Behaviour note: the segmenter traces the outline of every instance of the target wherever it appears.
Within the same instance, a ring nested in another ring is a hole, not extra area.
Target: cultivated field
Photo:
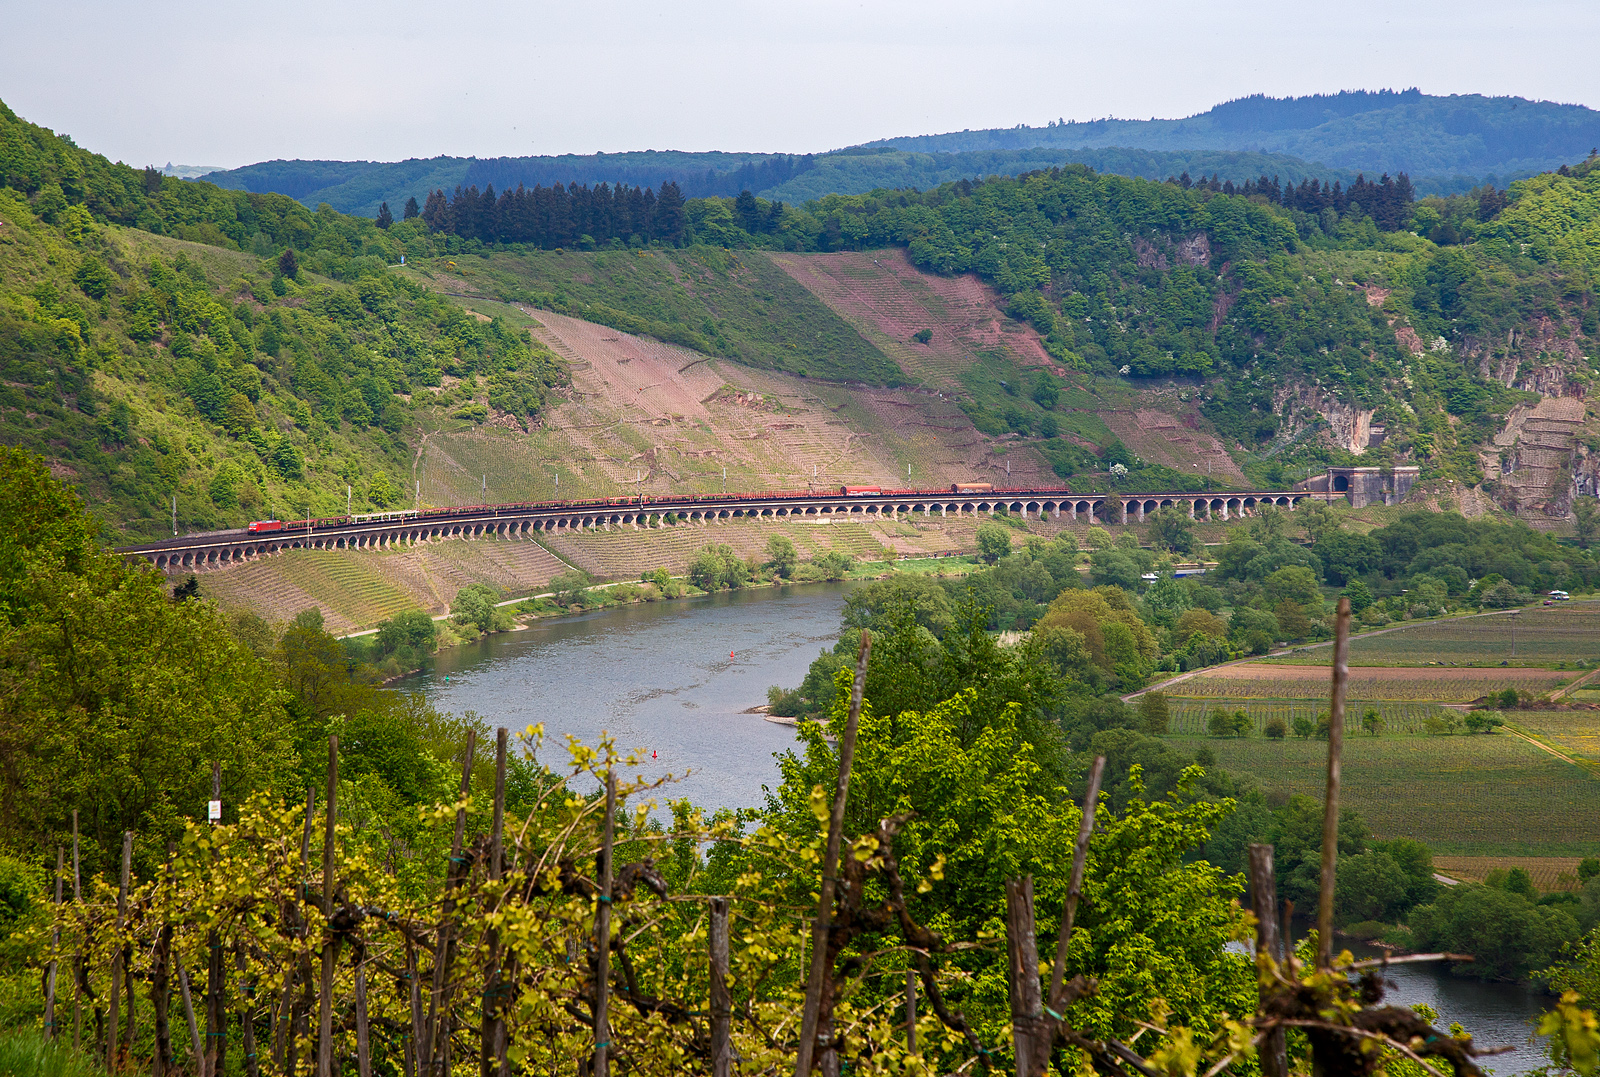
[[[1537,607],[1516,613],[1454,619],[1351,641],[1351,663],[1363,665],[1417,665],[1430,662],[1464,665],[1545,665],[1561,662],[1600,661],[1600,603],[1577,602],[1547,607]]]
[[[1581,857],[1513,857],[1435,856],[1434,861],[1435,870],[1449,877],[1465,881],[1482,882],[1490,871],[1522,868],[1528,872],[1535,886],[1542,892],[1576,889],[1578,884],[1577,870]]]
[[[1427,844],[1438,853],[1477,856],[1592,856],[1596,846],[1595,820],[1600,818],[1600,781],[1518,738],[1502,735],[1348,737],[1344,743],[1341,803],[1357,811],[1380,838],[1411,837]],[[1174,745],[1190,752],[1207,747],[1226,770],[1250,774],[1272,799],[1303,793],[1320,799],[1324,788],[1327,744],[1321,740],[1177,737]]]
[[[1283,720],[1291,735],[1296,718],[1305,718],[1315,723],[1328,709],[1327,698],[1290,700],[1232,699],[1225,700],[1174,697],[1169,700],[1172,733],[1184,735],[1205,735],[1207,719],[1215,709],[1231,713],[1242,710],[1251,718],[1252,735],[1263,736],[1266,723],[1274,718]],[[1360,721],[1369,709],[1376,709],[1380,715],[1385,733],[1425,733],[1429,718],[1453,719],[1459,726],[1461,713],[1434,703],[1351,698],[1347,702],[1345,727],[1347,736],[1363,735]]]
[[[1146,461],[1166,465],[1186,474],[1209,476],[1217,484],[1248,488],[1248,480],[1222,444],[1214,437],[1198,429],[1200,417],[1197,408],[1174,400],[1169,405],[1177,405],[1178,415],[1148,407],[1129,409],[1108,409],[1100,414],[1104,424],[1133,452]]]
[[[1506,717],[1509,722],[1523,731],[1574,758],[1600,763],[1600,711],[1584,709],[1580,710],[1520,710],[1507,712]]]
[[[1361,700],[1467,702],[1508,687],[1542,694],[1574,678],[1579,673],[1522,667],[1475,669],[1424,667],[1351,667],[1348,698]],[[1328,665],[1293,665],[1265,662],[1255,662],[1218,667],[1163,690],[1172,697],[1229,700],[1269,700],[1326,699],[1330,688]]]

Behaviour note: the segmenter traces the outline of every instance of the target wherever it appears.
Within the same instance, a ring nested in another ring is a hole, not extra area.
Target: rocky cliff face
[[[1294,440],[1319,416],[1327,425],[1324,436],[1329,443],[1345,451],[1361,454],[1381,440],[1382,425],[1374,429],[1373,418],[1376,412],[1336,400],[1323,389],[1297,381],[1276,390],[1273,399],[1274,409],[1283,417],[1281,430],[1286,438]]]

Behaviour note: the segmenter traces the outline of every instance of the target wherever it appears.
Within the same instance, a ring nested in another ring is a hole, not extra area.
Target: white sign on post
[[[222,800],[210,800],[208,803],[208,820],[213,823],[220,822],[222,815]]]

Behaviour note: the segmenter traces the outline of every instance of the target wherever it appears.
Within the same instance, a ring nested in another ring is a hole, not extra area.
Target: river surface
[[[514,734],[537,722],[546,726],[542,760],[559,771],[566,762],[565,737],[570,734],[593,746],[605,730],[623,752],[642,748],[651,757],[642,774],[689,776],[662,789],[656,799],[685,797],[705,809],[757,807],[763,803],[763,786],[776,786],[779,774],[773,755],[795,744],[793,729],[746,711],[765,702],[769,685],[796,686],[820,651],[837,640],[844,596],[850,583],[758,589],[629,606],[536,622],[528,630],[491,635],[438,655],[433,672],[408,678],[399,687],[420,690],[442,711],[479,713],[490,727],[507,726]]]
[[[476,711],[491,727],[505,725],[515,732],[542,721],[547,731],[542,759],[559,770],[564,763],[567,733],[592,745],[607,730],[621,749],[655,753],[643,773],[689,775],[658,793],[658,800],[684,796],[705,809],[761,806],[763,786],[775,786],[779,775],[773,755],[795,744],[792,729],[746,711],[765,702],[768,685],[797,686],[817,652],[835,641],[847,583],[764,589],[637,605],[538,622],[526,631],[493,635],[438,655],[434,671],[406,679],[400,687],[420,690],[442,711]],[[1529,987],[1479,983],[1431,965],[1401,965],[1387,971],[1396,986],[1387,1001],[1403,1005],[1426,1003],[1439,1012],[1441,1028],[1460,1021],[1485,1046],[1516,1045],[1517,1051],[1484,1061],[1498,1074],[1522,1073],[1544,1063],[1541,1050],[1528,1044],[1530,1021],[1552,1001]],[[1340,939],[1362,957],[1381,955]]]

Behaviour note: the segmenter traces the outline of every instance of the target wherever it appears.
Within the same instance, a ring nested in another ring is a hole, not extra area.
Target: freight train
[[[541,511],[581,511],[587,509],[656,507],[663,511],[671,511],[674,505],[725,504],[758,501],[803,500],[829,496],[813,490],[789,490],[752,493],[697,495],[631,495],[592,499],[446,507],[423,510],[403,510],[284,521],[273,519],[250,522],[245,531],[251,534],[308,531],[390,521],[450,519],[454,517],[516,515]],[[886,497],[902,499],[933,499],[951,494],[966,495],[1009,492],[986,482],[954,483],[947,489],[885,489],[879,486],[841,486],[836,497]],[[1066,487],[1048,489],[1035,487],[1014,492],[1032,495],[1071,493]]]

